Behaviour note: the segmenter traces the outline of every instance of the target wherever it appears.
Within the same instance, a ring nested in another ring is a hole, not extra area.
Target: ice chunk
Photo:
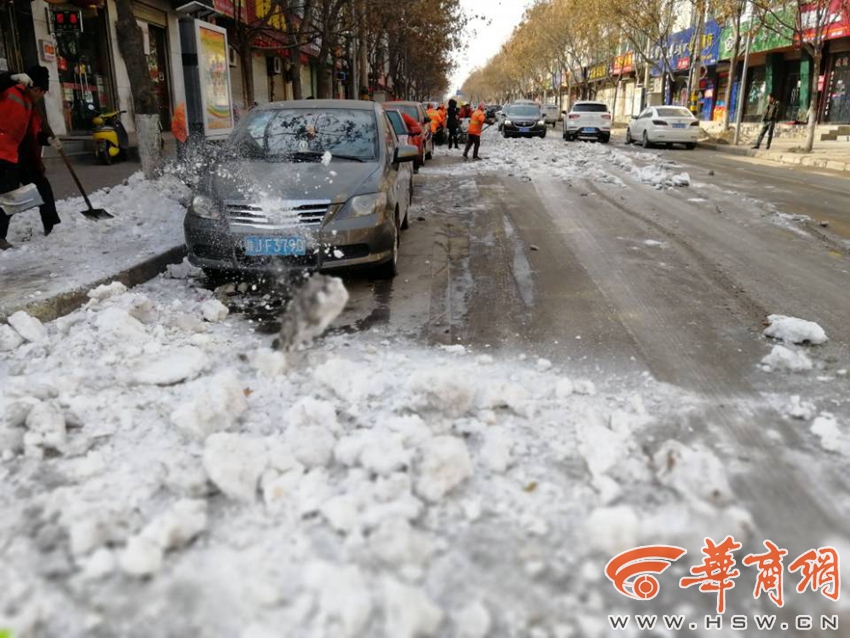
[[[284,374],[288,367],[288,362],[284,353],[266,348],[259,348],[251,355],[251,363],[254,368],[264,376],[268,378],[273,378]]]
[[[416,483],[416,492],[425,499],[432,502],[436,502],[471,475],[472,469],[465,441],[451,436],[439,436],[431,439],[422,446],[422,459],[418,469],[418,477]]]
[[[309,588],[317,593],[317,612],[313,623],[324,629],[323,635],[344,638],[360,638],[368,633],[366,629],[372,613],[373,604],[372,597],[372,588],[359,568],[353,565],[345,566],[335,566],[325,563],[315,563],[307,566],[305,573],[305,580]],[[387,634],[395,636],[399,634]]]
[[[24,343],[24,339],[18,332],[8,325],[2,324],[4,325],[0,325],[0,352],[5,352],[12,351]]]
[[[385,476],[407,467],[410,462],[410,452],[403,448],[400,438],[383,430],[375,430],[369,434],[367,443],[360,454],[360,464],[367,470],[380,476]]]
[[[560,378],[555,385],[555,396],[559,399],[565,399],[572,395],[574,391],[574,387],[572,381],[568,378]]]
[[[117,561],[112,550],[102,547],[93,553],[85,563],[82,575],[83,578],[92,580],[106,577],[112,574],[115,570],[117,566]]]
[[[811,402],[801,401],[801,397],[798,395],[792,395],[785,409],[787,414],[794,419],[806,420],[811,419],[814,415],[816,410],[815,406]]]
[[[811,426],[811,432],[818,437],[822,448],[827,451],[850,455],[850,438],[839,427],[838,422],[834,415],[823,412],[813,422]]]
[[[553,364],[550,360],[543,358],[538,358],[536,365],[537,369],[541,372],[545,372],[551,369]]]
[[[689,186],[691,182],[691,178],[687,172],[682,172],[671,177],[672,184],[675,186]]]
[[[188,346],[175,348],[170,351],[159,353],[151,360],[136,368],[131,374],[131,379],[134,383],[142,385],[171,385],[195,378],[208,366],[208,358],[203,351],[196,347]]]
[[[793,350],[781,345],[775,345],[770,354],[764,357],[761,362],[765,366],[772,370],[784,370],[794,372],[798,372],[811,370],[813,366],[811,359],[803,352]]]
[[[327,466],[333,457],[333,452],[336,441],[332,434],[326,429],[318,426],[308,427],[291,427],[286,430],[285,441],[289,445],[293,455],[300,463],[309,468]]]
[[[200,308],[202,316],[207,322],[216,323],[224,320],[229,314],[229,309],[222,302],[215,298],[211,298],[201,304]]]
[[[592,396],[596,394],[596,389],[595,385],[592,381],[588,380],[578,380],[573,383],[573,389],[575,394],[582,395]]]
[[[824,344],[828,339],[826,334],[822,327],[816,323],[802,319],[780,315],[771,315],[767,318],[770,325],[763,331],[765,336],[784,341],[788,343],[799,344],[808,343],[814,345]]]
[[[322,156],[321,162],[324,166],[328,166],[331,164],[333,157],[332,153],[329,151],[325,151],[323,155]]]
[[[151,576],[157,574],[162,566],[163,550],[154,540],[141,536],[134,536],[129,539],[126,547],[119,557],[119,564],[122,570],[129,575],[139,577]]]
[[[172,422],[188,434],[201,438],[213,433],[229,429],[234,425],[248,407],[243,385],[234,371],[225,371],[214,376],[196,381],[193,385],[194,397],[173,411],[171,415]]]
[[[686,497],[707,502],[717,506],[731,502],[732,494],[723,464],[712,452],[701,446],[690,447],[678,441],[668,439],[653,456],[653,462],[658,480]]]
[[[191,277],[200,277],[202,270],[194,266],[189,262],[188,258],[184,258],[183,262],[179,264],[168,264],[166,272],[166,276],[173,279],[187,279]]]
[[[436,635],[443,618],[443,613],[427,596],[423,591],[409,586],[386,575],[383,580],[383,592],[385,615],[385,624],[384,635],[396,638],[427,638]]]
[[[456,627],[456,634],[457,638],[485,638],[489,635],[491,624],[491,617],[486,607],[479,601],[473,601],[457,612],[454,616],[454,623]]]
[[[205,442],[203,454],[203,465],[211,481],[228,497],[245,501],[254,501],[259,479],[266,467],[267,455],[266,447],[262,441],[239,435],[219,432],[210,435]]]
[[[130,315],[126,310],[115,307],[110,307],[97,314],[95,324],[102,336],[116,343],[138,343],[146,340],[148,336],[142,323]]]
[[[497,428],[493,427],[486,430],[484,434],[484,443],[481,448],[479,456],[481,463],[492,472],[497,473],[504,473],[509,466],[511,459],[512,440],[504,428]]]
[[[638,545],[640,520],[634,510],[630,506],[622,505],[613,507],[601,508],[594,510],[585,524],[586,533],[592,547],[598,550],[607,556],[612,556]]]
[[[467,375],[458,370],[448,369],[435,369],[417,373],[412,380],[412,391],[420,397],[420,405],[427,409],[432,409],[444,412],[451,416],[461,416],[469,412],[473,406],[476,396],[476,389]]]
[[[101,301],[127,292],[127,288],[121,281],[114,281],[109,284],[103,284],[91,290],[87,293],[88,298],[95,301]]]
[[[34,343],[42,343],[48,340],[48,336],[47,328],[36,318],[31,316],[24,311],[17,311],[7,318],[8,324],[25,340]]]
[[[26,424],[27,432],[24,437],[25,446],[38,446],[54,448],[61,448],[66,438],[66,425],[63,413],[53,402],[38,402],[29,412],[26,418]]]
[[[182,548],[207,528],[207,504],[205,500],[197,499],[180,499],[170,509],[152,520],[142,531],[141,536],[153,541],[165,551]]]
[[[285,421],[292,427],[302,427],[317,426],[333,432],[338,432],[340,429],[334,405],[330,402],[312,397],[302,397],[287,411]]]
[[[311,343],[313,339],[321,335],[343,310],[348,300],[348,293],[341,279],[322,275],[313,275],[294,295],[287,305],[282,320],[280,335],[280,344],[282,349],[289,350]]]

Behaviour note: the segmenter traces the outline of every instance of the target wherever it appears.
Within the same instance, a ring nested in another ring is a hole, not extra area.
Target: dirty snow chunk
[[[312,276],[294,295],[287,305],[281,321],[280,344],[284,350],[292,350],[301,345],[306,345],[322,334],[344,309],[349,297],[348,293],[341,279],[318,274]]]
[[[664,243],[656,240],[648,239],[643,241],[643,244],[650,247],[660,247],[664,246]]]
[[[24,339],[18,332],[8,325],[2,324],[4,325],[0,325],[0,352],[5,352],[12,351],[24,343]]]
[[[285,441],[289,446],[295,458],[306,467],[310,468],[327,466],[333,458],[333,453],[336,442],[332,434],[325,428],[319,426],[291,427],[286,430]]]
[[[288,362],[284,353],[267,348],[259,348],[251,356],[251,365],[262,375],[268,378],[273,378],[281,375],[288,369]]]
[[[770,354],[764,357],[761,362],[763,366],[767,366],[767,370],[772,370],[798,372],[811,370],[813,366],[811,359],[803,352],[792,350],[781,345],[775,345]]]
[[[810,419],[814,416],[816,408],[811,402],[802,401],[800,395],[792,395],[785,410],[787,415],[795,419],[804,420]]]
[[[141,534],[142,537],[152,540],[164,551],[182,548],[207,528],[207,501],[199,499],[180,499],[169,510],[155,518],[145,527]]]
[[[121,281],[114,281],[109,284],[103,284],[91,290],[87,293],[88,298],[95,301],[100,301],[126,293],[128,289]]]
[[[267,452],[263,441],[236,434],[218,432],[210,435],[205,442],[203,454],[203,465],[211,481],[228,497],[245,501],[254,501],[259,479],[265,468],[267,460]]]
[[[179,264],[168,264],[166,272],[166,277],[173,279],[185,279],[197,277],[201,276],[202,270],[189,262],[188,258],[184,258],[183,262]]]
[[[436,502],[471,475],[472,469],[470,460],[465,442],[461,439],[450,436],[440,436],[427,441],[421,449],[422,455],[416,486],[416,492],[425,499],[432,502]]]
[[[809,343],[813,345],[819,345],[825,343],[828,339],[826,334],[822,327],[813,322],[797,318],[780,315],[771,315],[767,318],[770,325],[762,332],[765,336],[791,343],[798,344]]]
[[[340,398],[346,401],[355,403],[373,395],[378,395],[383,391],[381,377],[362,374],[362,365],[351,360],[350,359],[331,359],[320,365],[313,372],[314,378],[329,389]]]
[[[671,177],[671,180],[674,186],[689,186],[691,182],[690,175],[686,172],[682,172]]]
[[[172,422],[187,434],[202,438],[210,434],[231,428],[248,407],[243,385],[235,371],[227,370],[214,376],[198,380],[192,386],[194,397],[174,410],[171,415]]]
[[[585,530],[592,547],[607,555],[612,556],[638,545],[640,522],[638,516],[631,507],[624,505],[614,507],[598,508],[592,512],[585,525]]]
[[[321,161],[324,166],[328,166],[331,164],[333,157],[332,153],[329,151],[325,151],[325,152],[322,157]]]
[[[456,344],[452,345],[442,345],[438,347],[448,353],[452,354],[465,355],[467,352],[466,348],[460,344]]]
[[[125,310],[115,307],[110,307],[97,314],[95,324],[102,335],[120,343],[137,343],[147,339],[147,334],[142,323],[133,317]]]
[[[205,353],[198,348],[191,346],[175,348],[164,353],[157,353],[154,359],[137,368],[131,375],[132,382],[141,385],[171,385],[195,378],[208,366],[208,359]]]
[[[558,380],[555,386],[555,394],[556,398],[560,399],[564,399],[572,395],[574,391],[574,387],[572,381],[567,378],[563,378]]]
[[[550,360],[543,358],[538,358],[536,365],[538,372],[545,372],[551,369],[553,364]]]
[[[592,381],[588,380],[578,380],[573,383],[573,390],[575,394],[582,395],[592,396],[596,394],[596,389],[595,385]]]
[[[31,316],[24,311],[17,311],[7,319],[9,325],[25,340],[34,343],[40,343],[45,342],[48,338],[47,328],[36,318]]]
[[[850,438],[846,434],[842,432],[834,415],[827,413],[822,413],[813,422],[811,426],[811,432],[819,437],[821,446],[824,450],[850,455]]]
[[[363,449],[360,455],[360,463],[364,469],[380,476],[386,476],[396,471],[407,467],[410,462],[410,452],[403,448],[400,438],[385,431],[373,431],[369,437],[370,441]]]
[[[26,418],[26,424],[27,432],[24,437],[25,446],[40,446],[54,448],[60,448],[66,440],[66,424],[64,416],[61,410],[51,402],[38,402],[29,412]]]
[[[383,591],[385,615],[385,635],[395,638],[427,638],[436,635],[443,618],[443,613],[427,596],[422,590],[411,587],[386,575],[383,580]]]
[[[215,298],[211,298],[201,304],[200,308],[203,318],[208,322],[213,323],[217,323],[224,320],[229,315],[229,309],[222,302]]]
[[[456,627],[456,634],[457,638],[485,638],[489,633],[491,625],[491,617],[486,607],[479,601],[475,601],[466,606],[454,615],[454,623]]]
[[[92,580],[103,578],[112,574],[116,568],[117,562],[113,551],[105,547],[101,547],[93,553],[85,563],[82,574],[83,578]]]
[[[152,576],[159,572],[162,566],[163,556],[163,550],[154,540],[141,536],[134,536],[129,539],[126,547],[119,557],[119,564],[122,570],[129,575],[139,577]]]
[[[484,436],[484,443],[481,447],[479,455],[479,459],[482,464],[491,471],[495,473],[503,473],[508,469],[511,460],[512,442],[510,437],[504,428],[495,427],[486,429]]]
[[[372,589],[360,569],[355,565],[337,566],[325,563],[316,563],[306,566],[304,578],[308,588],[317,593],[317,611],[313,621],[321,630],[322,635],[344,638],[359,638],[367,634],[366,629],[373,610]]]
[[[667,440],[653,456],[653,463],[658,481],[675,490],[687,498],[704,501],[716,505],[722,505],[731,501],[732,492],[728,482],[723,464],[711,451],[701,446],[690,447],[674,440]]]
[[[422,407],[433,409],[444,412],[451,416],[461,416],[469,412],[473,405],[476,395],[476,389],[471,383],[468,376],[459,370],[445,369],[437,369],[417,373],[412,380],[412,390],[419,395]]]
[[[286,412],[284,420],[290,428],[303,428],[313,426],[318,426],[332,432],[339,432],[341,428],[338,422],[335,406],[331,402],[308,396],[300,399]]]

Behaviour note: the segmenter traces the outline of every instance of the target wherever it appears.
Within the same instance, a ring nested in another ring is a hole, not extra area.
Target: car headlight
[[[509,119],[505,119],[504,124],[507,125],[512,125],[512,121]]]
[[[360,195],[349,199],[340,212],[339,218],[364,217],[377,213],[386,208],[387,204],[387,197],[385,193],[372,193],[374,194]]]
[[[540,119],[537,124],[540,126],[545,126],[545,119]]]
[[[197,194],[193,198],[190,207],[190,211],[197,216],[208,219],[220,219],[222,215],[221,209],[213,199],[205,195]]]

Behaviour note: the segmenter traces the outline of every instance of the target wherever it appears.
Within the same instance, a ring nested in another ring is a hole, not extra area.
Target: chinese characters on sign
[[[606,566],[605,573],[619,593],[636,600],[650,600],[659,594],[660,586],[657,577],[688,552],[677,546],[658,545],[640,547],[622,552],[610,560]],[[680,579],[679,586],[685,589],[699,584],[699,591],[716,594],[716,608],[719,615],[726,611],[726,592],[735,588],[735,579],[741,575],[734,553],[742,548],[742,544],[728,536],[718,544],[710,538],[705,538],[701,564],[690,567],[690,575]],[[822,547],[806,551],[788,565],[788,574],[799,572],[800,579],[796,586],[796,592],[802,593],[809,589],[820,593],[829,600],[838,601],[840,596],[839,555],[833,547]],[[763,544],[767,552],[749,554],[742,559],[741,565],[758,570],[753,595],[757,600],[763,593],[778,607],[783,607],[784,558],[788,552],[767,539]]]

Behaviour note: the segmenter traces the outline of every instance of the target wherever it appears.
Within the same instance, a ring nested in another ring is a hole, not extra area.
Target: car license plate
[[[686,128],[686,125],[682,123],[675,123],[671,126],[674,128],[681,129]]]
[[[595,129],[591,127],[586,127],[582,129],[583,134],[584,133],[595,133],[596,129]]]
[[[305,238],[295,237],[276,237],[250,236],[245,238],[244,242],[245,252],[247,256],[302,256],[306,254],[307,247]]]
[[[526,133],[530,132],[530,127],[520,127],[519,130],[522,133]]]

